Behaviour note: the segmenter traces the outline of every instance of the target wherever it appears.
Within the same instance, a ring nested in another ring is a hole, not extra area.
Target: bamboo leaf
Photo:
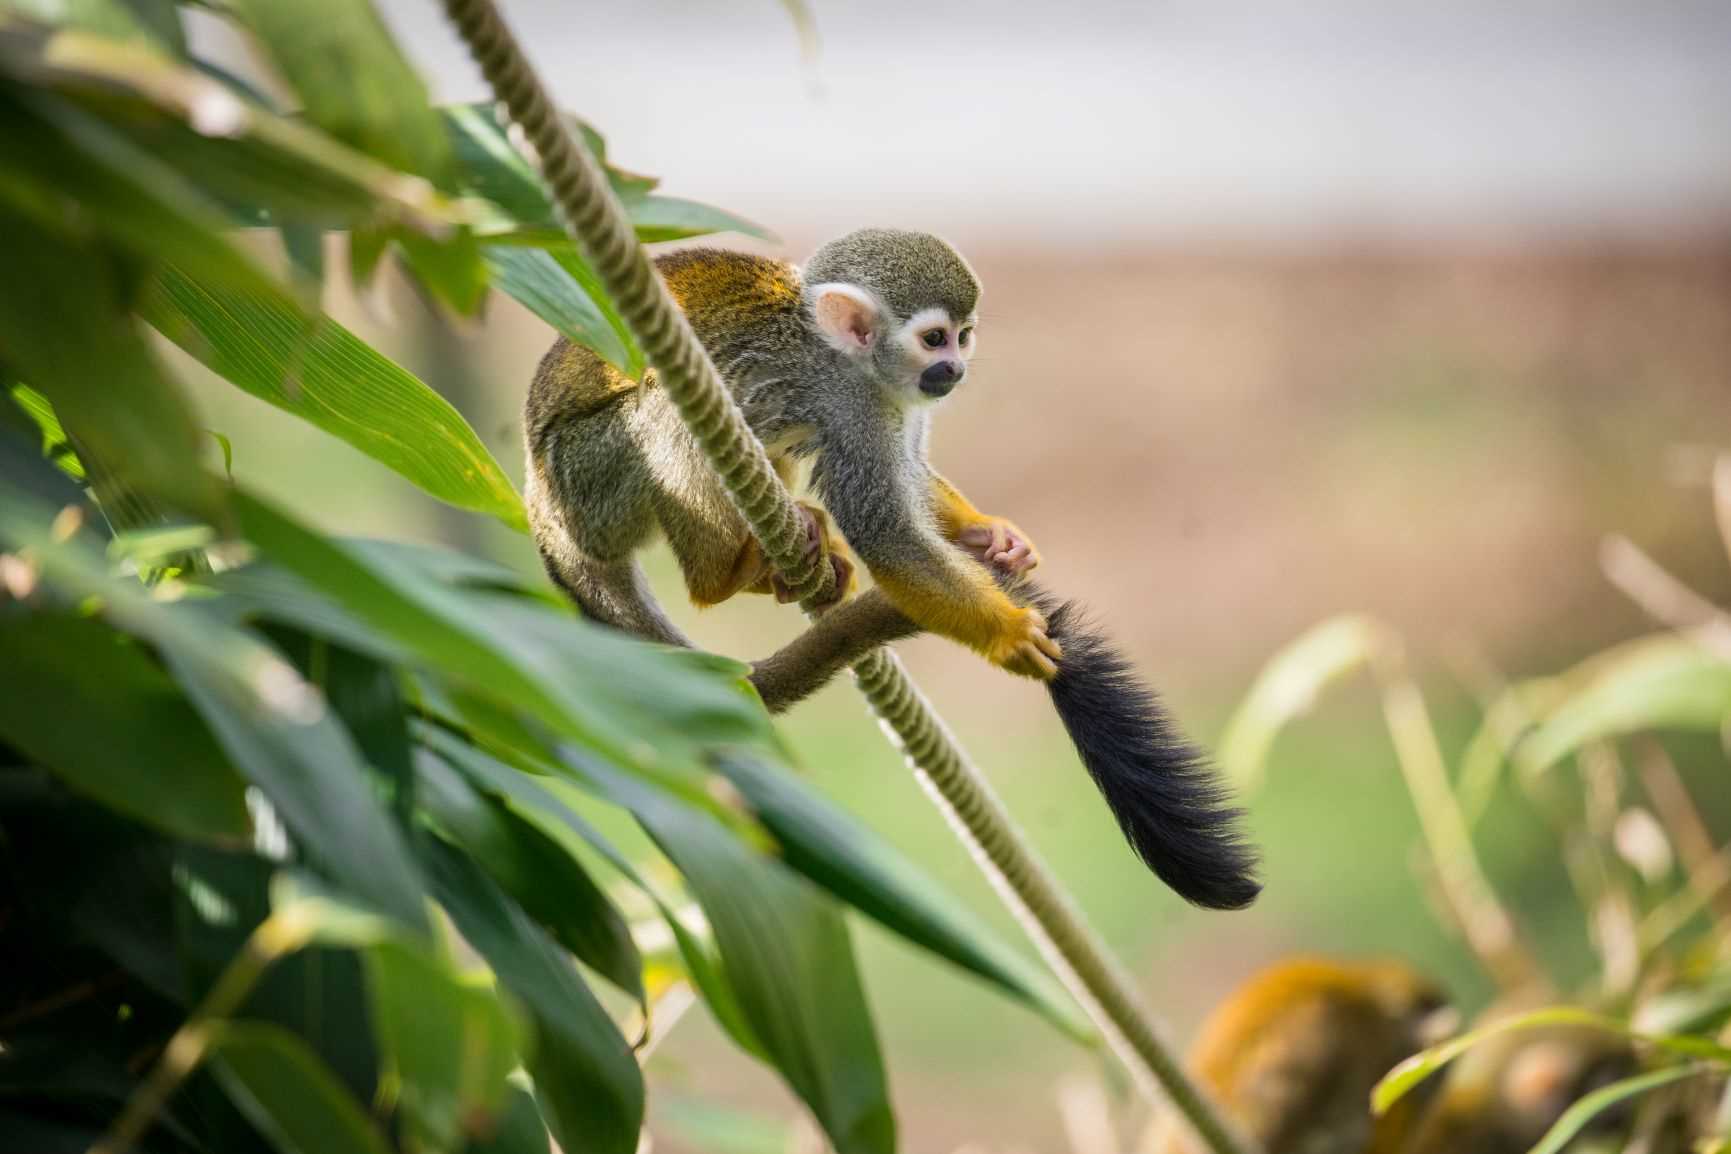
[[[232,0],[235,13],[256,33],[258,44],[302,101],[307,119],[347,145],[399,169],[418,173],[440,184],[448,175],[451,153],[437,114],[428,102],[427,89],[367,0],[297,0],[291,5],[272,0]]]
[[[714,934],[723,969],[763,1053],[808,1106],[839,1154],[886,1154],[896,1148],[896,1128],[879,1046],[861,985],[847,929],[838,909],[815,889],[775,861],[748,848],[712,817],[680,804],[595,759],[570,751],[569,766],[600,792],[628,806],[681,873],[703,909]]]
[[[93,620],[46,614],[0,616],[0,665],[31,674],[13,679],[0,699],[0,732],[8,742],[66,780],[75,790],[172,835],[205,839],[241,839],[252,830],[244,802],[244,784],[174,683],[135,646]]]
[[[217,1072],[236,1104],[283,1154],[389,1154],[390,1147],[357,1102],[336,1081],[311,1049],[293,1034],[281,1027],[253,1022],[211,1023],[211,1049]]]
[[[1580,681],[1580,687],[1558,704],[1516,749],[1516,760],[1535,771],[1546,769],[1591,742],[1647,730],[1680,729],[1716,732],[1731,715],[1731,664],[1680,635],[1662,634],[1630,642],[1592,660],[1586,667],[1564,677]]]
[[[524,1006],[535,1029],[533,1053],[527,1064],[555,1138],[562,1149],[607,1154],[631,1154],[637,1147],[644,1106],[643,1077],[628,1046],[602,1007],[552,940],[503,894],[471,860],[437,838],[423,838],[421,855],[441,901],[465,939],[486,959],[500,981]]]
[[[1571,1105],[1537,1144],[1528,1154],[1558,1154],[1598,1115],[1618,1103],[1672,1083],[1706,1073],[1709,1068],[1701,1065],[1682,1065],[1664,1068],[1618,1081],[1589,1093]]]
[[[1498,1020],[1427,1049],[1401,1062],[1379,1081],[1372,1093],[1372,1109],[1380,1116],[1421,1082],[1470,1049],[1491,1038],[1512,1032],[1555,1026],[1575,1026],[1616,1034],[1679,1056],[1708,1060],[1731,1065],[1731,1050],[1707,1039],[1683,1035],[1655,1035],[1639,1033],[1615,1018],[1574,1007],[1552,1007]]]
[[[643,1004],[642,962],[623,917],[575,858],[539,828],[500,803],[479,795],[446,761],[424,750],[416,760],[421,804],[451,839],[462,847],[522,909],[543,926],[562,946]]]
[[[906,939],[977,975],[1042,1015],[1077,1041],[1098,1045],[1098,1037],[1067,997],[1040,971],[991,932],[933,880],[870,831],[789,774],[751,757],[725,754],[715,759],[716,767],[740,790],[752,811],[780,845],[781,859],[791,868]]]
[[[462,416],[436,392],[326,316],[306,324],[298,314],[275,301],[253,294],[217,291],[177,269],[163,269],[143,305],[143,314],[156,328],[236,386],[331,433],[394,470],[438,498],[456,506],[491,515],[517,529],[527,527],[521,503],[503,471]]]
[[[1259,787],[1274,743],[1282,729],[1309,711],[1328,687],[1366,663],[1385,641],[1386,631],[1379,623],[1361,616],[1340,616],[1317,624],[1282,649],[1266,663],[1228,725],[1219,744],[1219,761],[1241,793]]]
[[[29,548],[44,585],[72,602],[96,598],[106,621],[160,649],[172,675],[228,756],[230,763],[270,799],[307,852],[349,891],[415,930],[426,927],[419,880],[398,832],[379,807],[365,768],[346,732],[333,720],[323,700],[276,651],[246,631],[218,627],[186,606],[158,602],[134,582],[111,579],[105,574],[101,553],[78,535],[64,541],[49,528],[50,512],[9,485],[0,487],[0,541],[11,548]]]

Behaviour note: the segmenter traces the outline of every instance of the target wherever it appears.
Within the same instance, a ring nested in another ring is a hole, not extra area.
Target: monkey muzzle
[[[965,371],[964,363],[956,360],[942,360],[932,364],[925,369],[920,376],[919,387],[924,394],[933,398],[941,398],[947,395],[963,378]]]

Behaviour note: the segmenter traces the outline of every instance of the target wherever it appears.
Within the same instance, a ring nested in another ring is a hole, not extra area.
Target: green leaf
[[[388,661],[408,653],[413,664],[437,672],[512,711],[526,713],[557,734],[586,745],[711,807],[701,758],[718,744],[741,745],[771,752],[781,749],[765,712],[708,659],[646,645],[523,597],[448,587],[400,561],[393,564],[376,552],[313,534],[253,496],[234,494],[236,516],[246,536],[366,628],[342,640]],[[291,623],[320,627],[331,621],[328,612],[303,598],[272,603],[270,611]]]
[[[609,766],[570,750],[572,766],[604,794],[628,806],[683,876],[710,921],[726,977],[765,1055],[812,1111],[839,1154],[884,1154],[895,1149],[896,1128],[880,1051],[843,917],[829,900],[782,865],[751,850],[710,816],[685,807]]]
[[[655,243],[723,232],[734,232],[760,239],[773,239],[773,235],[761,226],[742,217],[708,205],[680,198],[655,195],[650,195],[626,202],[626,207],[639,240],[643,243]]]
[[[644,1092],[641,1072],[627,1044],[603,1008],[553,941],[502,893],[467,857],[436,838],[423,838],[422,856],[439,898],[465,939],[486,959],[500,981],[523,1004],[536,1030],[532,1057],[527,1064],[554,1137],[563,1150],[615,1154],[629,1154],[636,1149],[643,1116]]]
[[[740,790],[753,812],[779,844],[784,863],[906,939],[979,976],[1037,1012],[1080,1042],[1098,1044],[1098,1036],[1070,1000],[1038,969],[1002,941],[932,879],[873,833],[789,774],[751,757],[724,754],[715,759],[716,767]]]
[[[1681,1035],[1653,1035],[1636,1032],[1619,1019],[1573,1007],[1553,1007],[1503,1018],[1420,1052],[1399,1063],[1377,1083],[1372,1092],[1372,1111],[1380,1116],[1420,1083],[1465,1052],[1487,1040],[1511,1032],[1558,1026],[1580,1027],[1619,1035],[1679,1056],[1709,1060],[1723,1065],[1731,1064],[1731,1050],[1704,1038]]]
[[[88,451],[116,483],[194,512],[211,515],[219,508],[220,494],[199,466],[200,428],[180,390],[164,371],[129,310],[134,287],[110,254],[95,246],[44,230],[39,224],[0,206],[0,250],[6,253],[6,274],[0,278],[0,341],[10,366],[49,400],[82,456]],[[77,318],[77,339],[66,339],[67,318]]]
[[[686,971],[719,1023],[742,1048],[761,1057],[764,1052],[738,1004],[738,998],[722,973],[712,950],[681,918],[673,907],[599,831],[529,773],[506,764],[439,727],[424,724],[417,727],[419,739],[467,778],[472,786],[492,796],[552,839],[575,853],[578,845],[592,849],[651,901],[670,930]]]
[[[422,806],[525,912],[546,928],[562,946],[643,1004],[642,962],[624,919],[576,859],[561,844],[503,804],[481,796],[443,759],[424,751],[416,760]]]
[[[1717,732],[1731,714],[1731,664],[1677,634],[1663,634],[1632,641],[1599,656],[1564,678],[1581,681],[1581,687],[1564,699],[1516,749],[1517,761],[1535,771],[1547,769],[1588,743],[1646,730],[1677,729]]]
[[[425,178],[405,174],[346,147],[302,121],[278,116],[206,71],[183,64],[140,41],[120,42],[72,29],[58,31],[32,21],[0,16],[0,78],[35,90],[36,99],[61,98],[103,120],[142,150],[215,198],[240,207],[255,225],[299,218],[336,227],[358,221],[383,221],[432,233],[469,221],[469,209],[439,196]]]
[[[447,177],[451,154],[437,115],[429,104],[424,84],[399,49],[371,4],[365,0],[297,0],[292,5],[273,0],[233,0],[232,11],[257,34],[257,42],[303,102],[306,118],[341,141],[396,168],[418,173],[440,183]]]
[[[508,220],[485,236],[485,240],[556,247],[568,243],[538,174],[512,144],[505,128],[490,105],[453,105],[442,110],[457,159],[458,181],[463,191],[488,199],[504,211]],[[658,181],[608,165],[604,140],[591,126],[576,120],[573,125],[606,174],[636,228],[639,240],[649,243],[731,230],[759,238],[774,239],[763,227],[735,215],[691,201],[651,194]]]
[[[464,982],[445,964],[399,942],[384,941],[365,951],[375,1033],[392,1072],[401,1080],[401,1102],[417,1140],[427,1150],[448,1150],[462,1137],[488,1132],[506,1107],[507,1077],[518,1064],[523,1030],[490,988]]]
[[[213,1056],[217,1073],[237,1105],[283,1154],[390,1154],[390,1148],[358,1103],[340,1086],[306,1044],[282,1027],[257,1023],[211,1023]]]
[[[635,378],[643,372],[642,356],[590,271],[569,248],[545,250],[511,246],[490,246],[484,250],[494,284],[570,340],[591,349],[628,376]]]
[[[99,552],[80,536],[61,541],[48,528],[50,512],[9,485],[0,488],[0,541],[13,548],[30,548],[45,585],[73,601],[98,598],[104,617],[116,627],[153,644],[236,768],[268,797],[309,854],[349,890],[411,927],[425,928],[420,885],[398,831],[381,810],[358,753],[321,698],[280,655],[246,631],[214,627],[210,618],[182,605],[159,603],[134,582],[109,579]]]
[[[1672,1083],[1709,1072],[1712,1067],[1689,1064],[1663,1068],[1617,1081],[1589,1093],[1571,1105],[1537,1144],[1528,1154],[1559,1154],[1579,1132],[1599,1114],[1620,1102]]]
[[[10,386],[9,395],[20,411],[24,413],[39,432],[42,455],[75,480],[82,481],[86,476],[83,464],[79,461],[51,404],[40,392],[25,385],[15,383]]]
[[[473,233],[463,227],[446,236],[431,238],[410,230],[395,230],[392,234],[408,267],[427,290],[457,313],[464,316],[478,316],[486,299],[489,282],[489,268]]]
[[[243,839],[252,832],[244,801],[244,786],[200,719],[170,679],[135,646],[92,620],[39,614],[0,615],[0,665],[31,673],[13,679],[0,698],[0,731],[8,742],[90,797],[174,836]]]
[[[283,307],[294,307],[275,278],[222,234],[231,225],[223,208],[178,173],[95,116],[64,102],[19,100],[0,92],[0,130],[16,148],[15,158],[0,174],[0,198],[49,229],[66,230],[75,218],[92,222],[99,232],[146,260],[173,260],[220,284],[275,297]]]
[[[531,1093],[514,1084],[507,1087],[506,1104],[491,1133],[472,1139],[463,1150],[463,1154],[550,1154],[548,1131]]]
[[[1266,663],[1227,726],[1218,746],[1218,759],[1240,794],[1249,792],[1260,786],[1277,735],[1292,721],[1308,712],[1325,689],[1369,661],[1379,647],[1386,643],[1386,628],[1370,618],[1349,615],[1333,618],[1316,625],[1283,648]]]
[[[391,468],[442,501],[493,516],[519,530],[527,526],[522,504],[501,468],[460,414],[442,397],[328,317],[318,316],[309,328],[295,312],[258,295],[216,291],[177,269],[164,269],[142,307],[146,318],[169,338],[243,390],[316,425]]]
[[[183,56],[186,50],[185,36],[173,0],[0,0],[0,10],[52,24],[73,27],[98,35],[118,39],[148,39],[164,50]]]

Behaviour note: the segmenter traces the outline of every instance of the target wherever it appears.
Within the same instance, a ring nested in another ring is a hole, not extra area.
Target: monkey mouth
[[[938,383],[921,380],[919,384],[920,391],[926,396],[933,399],[941,399],[953,391],[957,382],[952,380]]]

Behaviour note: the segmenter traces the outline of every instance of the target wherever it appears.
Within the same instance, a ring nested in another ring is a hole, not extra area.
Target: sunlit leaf
[[[501,468],[462,416],[433,390],[326,316],[307,323],[277,302],[254,295],[217,291],[176,269],[164,269],[143,305],[144,316],[167,336],[238,387],[337,436],[448,503],[492,515],[517,529],[527,526],[521,503]]]
[[[592,279],[593,275],[568,248],[547,250],[514,246],[489,246],[484,253],[495,284],[567,338],[592,349],[628,376],[635,377],[643,372],[642,356],[597,284],[580,282],[577,272]]]
[[[488,230],[486,239],[543,246],[566,244],[567,240],[537,173],[511,142],[508,132],[490,105],[456,105],[443,110],[456,154],[460,186],[466,191],[488,199],[504,210],[507,219]],[[761,226],[727,212],[690,201],[652,194],[657,181],[608,165],[604,141],[591,126],[576,123],[586,144],[603,165],[610,183],[636,227],[640,241],[650,242],[728,231],[764,238],[770,235]]]

